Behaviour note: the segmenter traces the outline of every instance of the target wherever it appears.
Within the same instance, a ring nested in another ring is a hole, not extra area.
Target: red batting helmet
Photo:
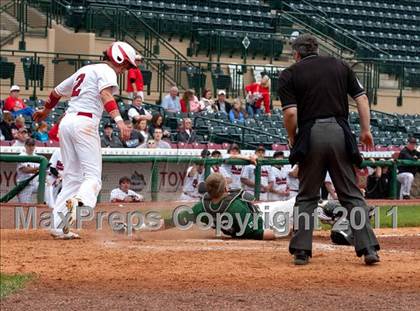
[[[113,64],[117,66],[126,65],[127,67],[128,68],[137,67],[136,63],[135,62],[136,52],[132,46],[124,42],[116,41],[118,42],[114,42],[107,48],[106,53],[109,59]]]

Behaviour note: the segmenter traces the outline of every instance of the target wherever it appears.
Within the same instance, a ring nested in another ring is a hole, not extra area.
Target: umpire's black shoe
[[[305,250],[296,250],[294,253],[294,264],[297,265],[305,265],[309,263],[309,257]]]
[[[366,265],[372,265],[376,263],[380,262],[380,259],[376,251],[377,250],[371,249],[367,249],[364,256],[364,260]]]
[[[403,200],[410,200],[410,195],[403,195]]]

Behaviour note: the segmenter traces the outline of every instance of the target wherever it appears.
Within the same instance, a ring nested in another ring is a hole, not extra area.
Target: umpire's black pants
[[[296,250],[304,250],[310,255],[312,255],[312,243],[314,223],[314,215],[320,196],[320,189],[325,179],[327,169],[330,175],[341,205],[347,209],[349,218],[352,209],[355,207],[361,207],[365,217],[361,216],[361,212],[354,212],[354,221],[351,225],[354,236],[355,249],[358,256],[362,256],[366,248],[371,247],[379,250],[379,244],[369,222],[367,206],[361,192],[356,183],[356,176],[349,156],[346,151],[344,133],[340,126],[333,118],[317,120],[311,129],[310,150],[304,161],[299,164],[299,179],[300,183],[299,192],[296,199],[295,210],[295,218],[299,214],[298,220],[295,219],[293,236],[290,242],[289,250],[292,255]],[[353,225],[360,226],[362,218],[366,220],[364,224],[359,228],[355,229]],[[308,217],[304,217],[305,213]]]

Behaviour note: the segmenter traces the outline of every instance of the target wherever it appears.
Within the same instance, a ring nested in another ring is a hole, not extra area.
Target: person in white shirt
[[[29,137],[29,135],[28,130],[24,127],[20,127],[22,128],[19,128],[16,134],[16,139],[12,146],[16,147],[20,147],[24,146],[26,141]]]
[[[218,109],[217,105],[215,105],[215,101],[212,98],[212,92],[210,89],[206,89],[203,91],[203,95],[200,100],[201,109],[204,111],[206,111],[211,113],[215,113],[219,110]]]
[[[57,198],[53,213],[54,218],[51,233],[55,239],[70,239],[79,238],[78,234],[71,232],[69,227],[76,221],[76,208],[84,205],[92,208],[96,206],[97,198],[102,185],[101,177],[102,173],[102,164],[99,125],[104,109],[105,109],[118,126],[122,141],[126,141],[130,137],[131,131],[125,124],[113,95],[118,93],[117,74],[121,74],[132,68],[138,68],[135,62],[136,50],[125,42],[113,42],[104,53],[104,62],[85,66],[81,68],[68,78],[59,84],[50,94],[43,109],[34,113],[33,118],[35,122],[40,122],[46,119],[52,110],[63,96],[70,97],[68,107],[59,127],[61,155],[65,164],[63,175],[63,187]],[[58,213],[68,216],[66,225],[60,230],[59,225],[63,223]]]
[[[150,121],[152,118],[152,114],[148,111],[142,106],[143,99],[141,95],[136,95],[133,99],[133,101],[128,110],[128,116],[130,120],[132,122],[140,120],[146,120]]]
[[[183,191],[179,199],[181,201],[196,201],[201,198],[201,196],[198,191],[198,185],[202,182],[204,182],[204,165],[199,165],[194,164],[188,168],[187,171],[184,182]]]
[[[157,127],[154,131],[153,135],[153,139],[150,139],[146,142],[137,147],[138,148],[156,148],[167,149],[171,149],[171,145],[167,142],[163,140],[162,141],[163,133],[162,129],[158,128]]]
[[[298,175],[299,169],[298,164],[295,164],[294,166],[290,168],[290,165],[286,166],[285,167],[286,171],[288,171],[287,180],[287,182],[289,190],[289,199],[297,196],[299,189],[299,182]]]
[[[268,194],[272,185],[272,181],[270,181],[271,170],[271,166],[267,165],[261,165],[260,201],[268,201]],[[249,165],[246,165],[242,171],[240,180],[244,186],[243,188],[248,192],[252,193],[254,196],[255,182],[255,170],[256,166],[253,164]],[[260,146],[256,149],[255,154],[258,159],[264,159],[265,153],[265,148],[262,146]]]
[[[114,189],[111,191],[110,198],[110,202],[114,203],[119,202],[131,203],[132,202],[139,202],[144,201],[144,199],[142,195],[138,194],[132,190],[130,189],[131,185],[131,181],[129,177],[124,176],[120,178],[119,183],[119,188]]]
[[[59,193],[62,188],[62,178],[64,167],[63,161],[62,160],[61,153],[60,149],[56,149],[53,153],[49,161],[49,169],[48,174],[46,180],[45,199],[46,203],[50,208],[54,208],[55,202]]]
[[[271,168],[270,181],[272,184],[269,195],[269,201],[284,201],[289,199],[289,195],[290,193],[287,182],[289,170],[282,165],[273,165]],[[273,155],[273,159],[280,160],[284,158],[284,154],[283,151],[276,151]]]
[[[179,91],[177,87],[173,86],[170,90],[168,94],[163,98],[161,105],[164,110],[168,112],[174,112],[172,113],[181,112],[180,99],[178,95]]]
[[[211,168],[211,173],[218,173],[225,177],[227,184],[230,184],[232,181],[229,174],[223,166],[219,165],[213,165]],[[211,151],[211,158],[216,158],[214,159],[222,158],[222,155],[220,151],[216,150],[215,149],[212,153]]]
[[[17,174],[16,178],[17,182],[21,182],[26,180],[32,177],[39,172],[39,163],[22,162],[17,164]],[[19,203],[32,203],[32,194],[37,192],[38,188],[39,180],[38,182],[38,176],[33,179],[30,182],[25,188],[21,190],[17,196]],[[29,137],[25,142],[24,146],[26,150],[19,154],[21,156],[36,156],[35,152],[35,140]]]
[[[227,186],[229,191],[241,189],[242,184],[241,183],[242,165],[223,164],[222,167],[227,173],[229,177],[230,183],[228,182]],[[255,155],[249,156],[244,156],[240,154],[240,149],[237,144],[233,144],[227,149],[228,154],[227,158],[247,160],[254,164],[256,164],[257,157]]]

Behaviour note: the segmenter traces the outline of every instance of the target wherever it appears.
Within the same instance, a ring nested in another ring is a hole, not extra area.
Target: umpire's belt
[[[329,117],[327,118],[323,118],[317,119],[316,118],[315,123],[337,123],[336,118],[334,117]]]

